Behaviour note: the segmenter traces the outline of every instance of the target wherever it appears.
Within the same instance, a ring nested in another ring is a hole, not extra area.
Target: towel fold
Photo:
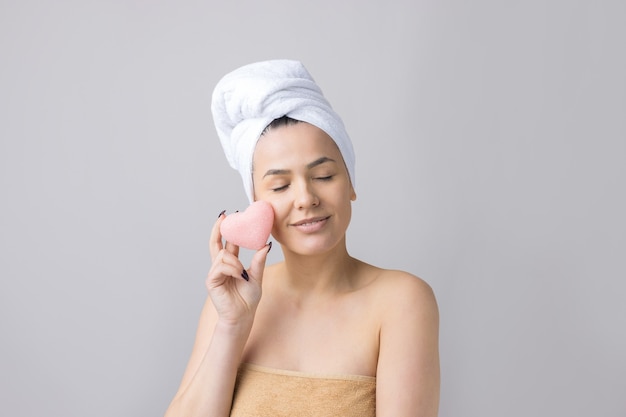
[[[352,144],[341,119],[325,98],[321,90],[301,62],[292,60],[271,60],[246,65],[235,70],[224,76],[218,83],[213,92],[211,109],[219,138],[230,166],[239,171],[243,181],[245,191],[251,203],[254,199],[252,180],[252,160],[255,147],[262,132],[273,120],[285,116],[314,125],[328,134],[336,143],[344,159],[353,187],[355,186],[355,157]]]

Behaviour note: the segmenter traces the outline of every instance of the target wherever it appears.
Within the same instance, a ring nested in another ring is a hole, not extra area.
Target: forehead
[[[306,164],[322,156],[328,157],[337,161],[342,160],[341,154],[336,144],[329,135],[317,127],[305,122],[300,122],[295,124],[285,125],[268,130],[258,141],[254,152],[253,165],[256,169],[271,168],[281,168],[285,165],[291,165]]]

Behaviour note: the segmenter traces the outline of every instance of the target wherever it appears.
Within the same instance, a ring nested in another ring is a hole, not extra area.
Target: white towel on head
[[[255,147],[262,132],[273,120],[285,116],[311,124],[325,131],[336,143],[344,159],[353,187],[355,186],[355,157],[351,141],[339,116],[332,108],[315,82],[301,62],[292,60],[272,60],[245,65],[224,76],[218,83],[213,91],[211,108],[217,132],[229,164],[240,172],[246,193],[251,203],[254,199],[252,180],[252,160]]]

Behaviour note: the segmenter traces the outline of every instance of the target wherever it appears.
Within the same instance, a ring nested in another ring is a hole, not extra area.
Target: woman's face
[[[255,200],[264,200],[272,204],[275,214],[272,236],[286,249],[301,254],[311,254],[322,253],[332,249],[343,240],[351,217],[351,201],[356,199],[342,156],[335,143],[324,131],[308,123],[302,122],[269,129],[258,141],[253,158],[253,177]]]

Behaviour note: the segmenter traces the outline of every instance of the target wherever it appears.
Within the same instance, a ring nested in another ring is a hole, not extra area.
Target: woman
[[[269,266],[264,265],[272,243],[255,252],[247,270],[238,259],[239,248],[221,239],[220,226],[226,215],[221,212],[209,239],[212,264],[206,280],[209,296],[201,314],[194,347],[178,391],[165,415],[170,416],[437,416],[439,394],[438,313],[434,293],[425,282],[409,273],[378,268],[351,257],[346,248],[346,231],[350,221],[352,201],[356,199],[354,184],[354,157],[351,144],[342,123],[304,67],[297,61],[278,60],[252,64],[235,70],[220,81],[214,91],[212,109],[217,129],[229,163],[240,171],[249,199],[269,201],[275,213],[272,235],[281,245],[285,261]]]

